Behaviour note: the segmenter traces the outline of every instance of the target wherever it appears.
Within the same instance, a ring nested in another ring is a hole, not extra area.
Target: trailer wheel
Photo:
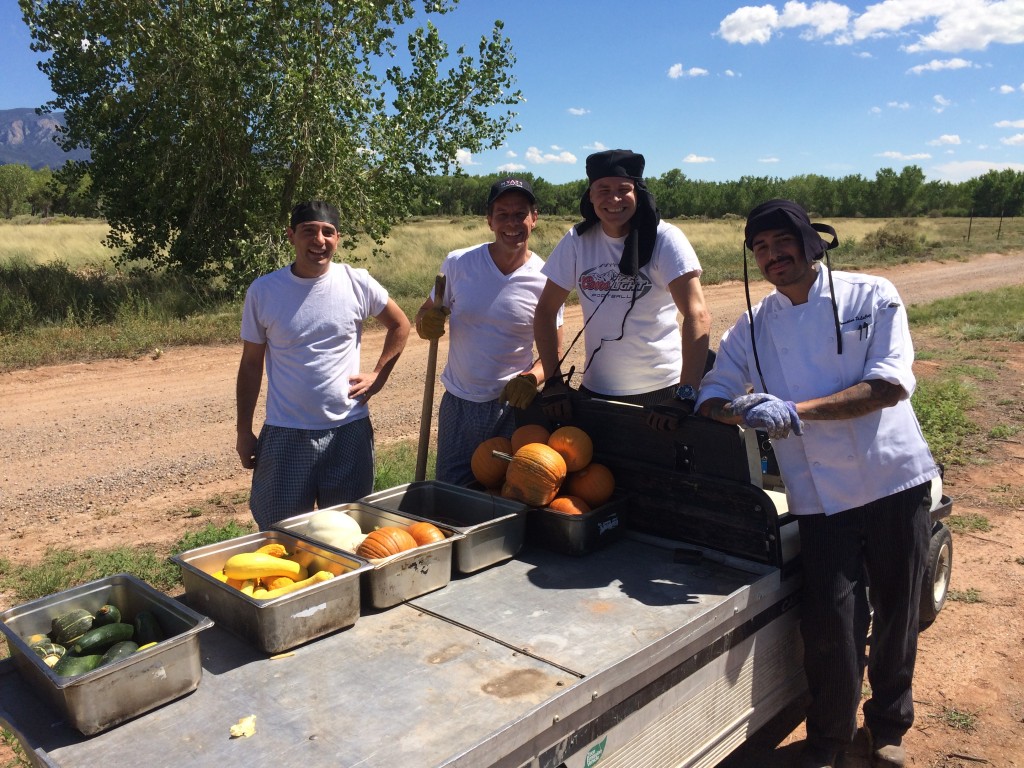
[[[947,598],[952,566],[952,536],[947,527],[939,523],[931,537],[925,572],[922,587],[919,622],[923,625],[931,623],[942,609]]]

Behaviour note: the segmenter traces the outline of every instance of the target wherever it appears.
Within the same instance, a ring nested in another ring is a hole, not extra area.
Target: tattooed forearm
[[[798,408],[801,418],[816,420],[834,420],[856,418],[896,404],[901,397],[902,389],[899,385],[879,380],[866,380],[834,394],[802,403]]]

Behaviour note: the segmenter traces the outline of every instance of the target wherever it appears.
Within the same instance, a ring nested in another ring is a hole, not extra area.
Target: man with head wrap
[[[332,261],[339,242],[339,213],[336,207],[320,200],[298,204],[292,211],[287,234],[296,256],[290,265],[256,279],[246,292],[241,329],[243,348],[236,385],[237,413],[236,449],[244,468],[254,469],[250,499],[251,513],[262,531],[288,516],[354,500],[372,492],[374,473],[373,432],[366,403],[385,384],[406,343],[411,323],[384,288],[364,270]],[[372,371],[360,371],[360,346],[363,324],[372,315],[387,329],[383,349]],[[266,416],[258,441],[252,427],[265,365],[267,378]]]
[[[547,415],[555,421],[571,420],[571,407],[556,344],[556,315],[572,288],[577,290],[584,317],[585,364],[580,391],[581,395],[649,406],[648,424],[659,429],[674,429],[693,409],[696,391],[707,361],[710,321],[699,279],[702,270],[697,255],[681,230],[663,221],[643,180],[644,157],[629,150],[608,150],[587,157],[586,167],[589,184],[579,207],[584,220],[572,228],[555,247],[543,269],[548,280],[536,309],[535,336],[546,384],[542,398]],[[676,313],[683,315],[681,329]]]
[[[905,309],[894,286],[883,278],[832,270],[818,261],[838,242],[831,226],[812,223],[803,208],[789,200],[771,200],[752,210],[747,220],[744,242],[773,291],[746,312],[722,338],[714,367],[702,380],[697,410],[704,416],[769,432],[785,485],[789,509],[798,518],[803,576],[801,627],[810,695],[801,768],[832,766],[856,734],[870,607],[873,611],[868,676],[871,693],[862,710],[875,765],[902,766],[906,762],[901,739],[913,722],[912,679],[916,655],[920,596],[929,543],[930,480],[940,475],[909,401],[916,382],[912,369],[914,356]],[[827,245],[818,232],[833,236]]]

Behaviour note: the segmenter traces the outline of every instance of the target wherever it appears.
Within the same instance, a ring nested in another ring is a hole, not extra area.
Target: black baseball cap
[[[491,186],[487,201],[488,208],[503,194],[510,191],[517,191],[526,195],[532,204],[536,204],[536,197],[529,182],[523,179],[509,177],[497,181]]]

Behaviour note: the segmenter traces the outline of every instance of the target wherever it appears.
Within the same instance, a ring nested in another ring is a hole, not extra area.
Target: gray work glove
[[[539,396],[542,410],[549,419],[557,423],[566,423],[572,419],[572,409],[569,394],[569,388],[559,377],[548,381]]]
[[[499,397],[499,402],[507,402],[514,407],[520,409],[527,409],[538,394],[538,384],[536,376],[528,373],[517,375],[506,383]]]
[[[442,306],[429,309],[417,320],[416,325],[417,334],[423,339],[430,340],[436,340],[445,334],[445,321],[450,312],[448,308]]]
[[[797,435],[802,435],[802,423],[797,413],[795,403],[791,401],[784,401],[774,396],[768,395],[768,399],[755,405],[747,410],[743,420],[746,426],[765,431],[773,439],[787,438],[791,431]]]
[[[773,395],[763,393],[751,393],[735,398],[730,404],[732,413],[740,417],[745,418],[748,412],[755,406],[772,399]]]

